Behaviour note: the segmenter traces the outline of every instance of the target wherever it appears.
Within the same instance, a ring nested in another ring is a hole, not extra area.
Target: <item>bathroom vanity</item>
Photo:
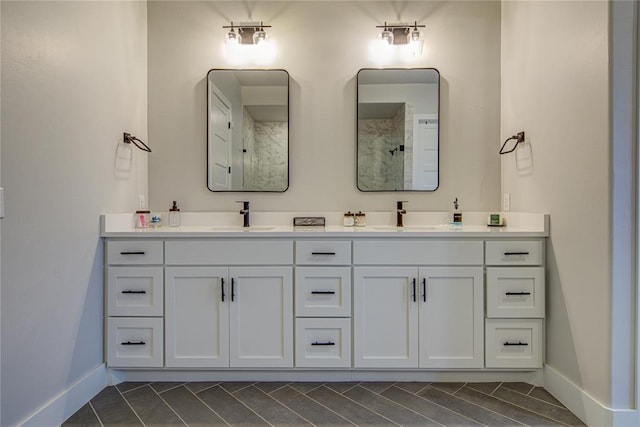
[[[246,228],[231,224],[238,221],[237,214],[222,221],[211,214],[183,214],[182,226],[143,230],[131,229],[131,215],[105,215],[102,219],[102,235],[105,239],[106,334],[106,365],[112,369],[178,373],[190,370],[219,372],[278,371],[310,380],[309,372],[342,371],[346,378],[360,371],[383,373],[406,371],[536,371],[542,367],[544,352],[545,283],[544,260],[545,239],[548,235],[548,216],[542,215],[510,214],[505,228],[491,228],[481,223],[486,214],[464,214],[469,222],[459,231],[437,223],[442,215],[412,213],[402,230],[390,225],[391,214],[370,214],[368,227],[329,226],[303,230],[286,225],[291,219],[272,220],[275,216],[252,214],[257,226]],[[328,224],[339,215],[327,214]]]

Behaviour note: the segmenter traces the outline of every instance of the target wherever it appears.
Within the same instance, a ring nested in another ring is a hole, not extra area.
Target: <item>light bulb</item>
[[[233,27],[227,34],[225,38],[225,44],[228,45],[237,45],[241,44],[241,37],[239,33],[235,33]]]
[[[379,36],[381,40],[387,42],[388,45],[393,45],[394,40],[394,36],[393,32],[385,27],[383,31],[381,32]]]
[[[411,52],[413,56],[422,56],[423,46],[424,42],[421,34],[419,30],[415,27],[408,35],[408,44],[409,42]]]
[[[263,29],[264,28],[260,28],[260,29],[255,31],[253,34],[253,42],[256,46],[257,45],[267,40],[268,39],[268,35],[267,34]]]

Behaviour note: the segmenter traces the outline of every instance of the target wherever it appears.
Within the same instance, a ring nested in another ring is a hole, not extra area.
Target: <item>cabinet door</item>
[[[291,267],[233,267],[229,269],[230,285],[230,366],[235,367],[293,367],[293,288]]]
[[[420,311],[419,316],[420,368],[482,368],[484,363],[483,354],[484,343],[483,267],[420,267]]]
[[[165,272],[165,362],[167,367],[229,367],[229,337],[228,292],[227,277],[228,269],[219,267],[166,267]]]
[[[354,272],[354,366],[359,368],[363,367],[378,368],[414,368],[418,366],[418,338],[417,267],[355,267]]]

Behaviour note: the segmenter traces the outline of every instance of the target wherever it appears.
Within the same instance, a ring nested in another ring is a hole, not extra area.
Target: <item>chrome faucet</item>
[[[397,201],[397,220],[396,227],[403,227],[403,215],[407,213],[407,212],[403,207],[403,203],[405,203],[408,201]]]
[[[237,201],[237,203],[241,203],[243,204],[243,208],[239,212],[239,214],[243,215],[243,227],[250,227],[249,214],[250,214],[249,201]]]

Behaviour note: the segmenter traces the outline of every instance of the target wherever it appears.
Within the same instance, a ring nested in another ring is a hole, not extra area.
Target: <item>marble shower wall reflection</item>
[[[243,168],[243,190],[248,191],[280,191],[287,186],[288,164],[287,166],[288,147],[287,143],[288,137],[288,122],[265,122],[255,121],[245,107],[243,114],[243,145],[244,149]]]
[[[392,118],[386,119],[360,119],[358,127],[358,181],[361,185],[361,191],[387,191],[402,190],[406,181],[407,167],[409,168],[409,179],[411,179],[411,159],[407,160],[406,142],[407,138],[407,122],[412,120],[407,116],[408,106],[404,104],[397,109]]]

